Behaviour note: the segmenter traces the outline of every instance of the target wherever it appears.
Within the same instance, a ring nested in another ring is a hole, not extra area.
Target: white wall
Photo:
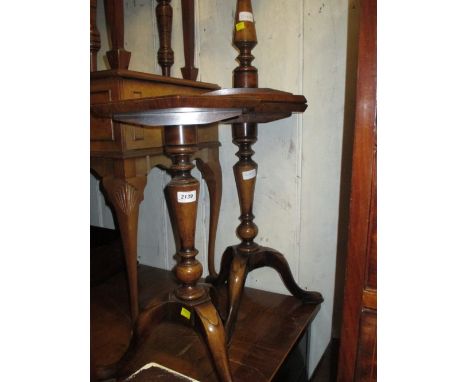
[[[309,107],[305,113],[259,127],[259,141],[254,147],[255,153],[254,159],[259,165],[254,211],[259,228],[258,243],[276,248],[285,255],[300,286],[306,289],[320,291],[326,300],[312,326],[309,354],[309,372],[313,371],[330,339],[332,317],[338,219],[339,185],[343,122],[348,2],[344,0],[298,0],[286,3],[282,0],[252,0],[256,22],[258,45],[253,51],[255,57],[254,64],[259,69],[259,85],[306,95]],[[196,36],[197,44],[196,65],[199,69],[199,80],[216,83],[223,87],[230,87],[237,54],[231,43],[235,1],[215,0],[201,0],[196,2]],[[152,169],[140,210],[138,255],[141,263],[168,268],[172,266],[175,249],[162,191],[169,178],[158,169]],[[156,0],[125,0],[126,46],[133,53],[129,69],[157,73],[161,73],[156,61],[158,41],[154,12]],[[220,128],[221,153],[220,158],[223,171],[223,196],[216,249],[217,265],[225,247],[238,242],[234,232],[238,224],[239,208],[232,168],[236,159],[229,126],[223,124]],[[196,244],[206,271],[206,255],[208,235],[208,192],[203,184],[198,216]],[[264,268],[249,274],[246,285],[276,292],[287,293],[278,275],[270,269]],[[91,176],[91,224],[113,227],[111,216],[98,192],[97,181]],[[183,56],[179,1],[174,1],[173,46],[176,59],[172,72],[172,76],[181,77],[179,68],[183,66]],[[102,41],[98,69],[104,69],[103,55],[108,48],[104,26],[102,1],[98,1],[98,23]],[[194,174],[200,179],[200,174],[195,169]]]

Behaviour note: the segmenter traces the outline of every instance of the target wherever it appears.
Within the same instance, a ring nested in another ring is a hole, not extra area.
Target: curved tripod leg
[[[228,279],[232,260],[234,256],[235,250],[233,246],[227,247],[222,256],[219,275],[215,276],[210,275],[206,277],[205,281],[215,286],[222,286]]]
[[[221,167],[219,161],[219,151],[218,147],[210,147],[201,150],[197,155],[196,160],[197,167],[201,173],[207,185],[209,193],[210,203],[209,241],[208,242],[208,265],[209,275],[213,277],[217,276],[214,264],[216,235],[221,203],[222,193],[222,176]]]
[[[225,324],[228,340],[230,342],[234,328],[241,299],[248,271],[248,255],[243,255],[236,252],[232,260],[228,284],[228,292],[229,300],[228,315]]]
[[[103,366],[96,366],[95,371],[95,375],[98,380],[108,379],[117,376],[121,378],[127,374],[130,375],[130,370],[126,370],[139,347],[144,343],[148,336],[150,329],[169,317],[170,307],[171,302],[165,302],[161,304],[151,307],[140,313],[131,335],[131,339],[126,351],[120,360],[114,364]]]
[[[232,378],[229,365],[226,344],[226,337],[222,321],[213,305],[209,300],[207,302],[194,306],[194,310],[196,314],[196,318],[199,329],[203,333],[213,358],[215,367],[222,382],[232,382]]]
[[[275,269],[280,275],[286,287],[292,295],[300,299],[304,303],[309,303],[318,304],[323,302],[323,296],[318,292],[311,292],[301,289],[295,281],[287,261],[282,254],[274,249],[262,247],[259,251],[250,256],[249,271],[266,266]]]

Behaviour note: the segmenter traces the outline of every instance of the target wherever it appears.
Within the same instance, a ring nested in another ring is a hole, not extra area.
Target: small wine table
[[[147,176],[153,167],[157,166],[165,170],[170,167],[170,160],[164,153],[162,141],[163,127],[145,129],[116,122],[108,118],[97,118],[91,115],[90,141],[91,157],[91,170],[100,179],[109,204],[113,207],[123,242],[129,285],[129,293],[132,310],[132,321],[135,322],[139,313],[138,299],[137,260],[137,246],[139,211],[147,181]],[[91,72],[91,104],[120,100],[162,96],[172,94],[199,94],[218,89],[218,85],[172,78],[122,69]],[[210,218],[208,260],[208,267],[214,272],[214,254],[216,230],[221,201],[222,179],[218,156],[219,145],[217,124],[213,124],[203,130],[203,134],[199,136],[198,150],[194,155],[198,167],[208,187],[210,203]]]
[[[257,165],[252,160],[251,144],[256,140],[256,123],[264,123],[288,117],[294,112],[303,112],[307,106],[305,97],[270,89],[246,89],[224,89],[199,95],[155,97],[91,105],[92,114],[98,117],[109,117],[118,122],[152,127],[164,126],[163,143],[165,152],[172,160],[172,179],[167,187],[169,196],[169,208],[173,215],[180,238],[179,262],[176,268],[176,275],[179,285],[164,304],[147,309],[138,319],[132,348],[136,347],[151,325],[168,318],[179,322],[182,317],[191,322],[198,323],[198,328],[205,336],[219,375],[223,381],[232,381],[226,350],[226,343],[233,330],[247,273],[262,266],[271,266],[279,272],[286,286],[292,294],[306,302],[320,304],[323,300],[319,292],[305,292],[295,282],[284,256],[274,249],[261,247],[253,241],[258,231],[253,221],[252,207]],[[227,337],[219,315],[211,302],[209,286],[197,283],[202,275],[202,266],[195,258],[198,252],[194,246],[195,227],[199,185],[198,181],[191,176],[192,163],[191,156],[197,149],[198,131],[213,122],[222,122],[248,128],[234,128],[234,141],[239,147],[239,160],[234,169],[241,208],[241,224],[236,232],[242,241],[239,245],[228,247],[223,256],[220,275],[211,274],[208,280],[217,285],[229,280],[229,305],[226,323]]]

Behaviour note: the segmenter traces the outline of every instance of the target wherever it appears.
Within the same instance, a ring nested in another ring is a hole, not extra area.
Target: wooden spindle
[[[258,247],[254,240],[259,230],[253,221],[254,217],[252,212],[257,169],[257,163],[251,159],[254,153],[251,146],[257,141],[257,123],[237,123],[232,125],[232,131],[233,143],[237,145],[240,150],[235,154],[239,158],[238,162],[234,165],[234,172],[237,188],[241,210],[241,214],[240,218],[241,222],[236,231],[238,236],[242,241],[240,248],[249,251]],[[251,64],[254,58],[251,52],[257,43],[257,39],[251,2],[251,0],[238,0],[237,5],[234,30],[234,45],[238,48],[240,53],[238,57],[239,65],[234,71],[233,82],[233,87],[250,88],[254,88],[258,87],[258,70]]]
[[[233,138],[233,143],[237,145],[239,149],[236,155],[239,159],[233,168],[238,192],[241,214],[240,218],[241,222],[236,231],[237,235],[242,241],[240,248],[248,253],[258,247],[254,240],[258,233],[258,228],[254,222],[253,207],[254,195],[258,165],[252,158],[254,152],[251,147],[257,140],[257,124],[251,123],[245,123],[243,124],[233,124],[232,130]]]
[[[181,3],[182,7],[183,35],[184,51],[185,67],[181,68],[183,78],[195,81],[197,77],[198,73],[198,68],[194,67],[195,44],[195,37],[194,14],[194,0],[182,0]]]
[[[202,275],[202,265],[196,258],[198,251],[195,247],[195,229],[200,185],[198,180],[190,174],[194,166],[190,158],[197,150],[197,127],[192,125],[185,126],[164,126],[165,152],[172,160],[171,172],[172,178],[167,187],[168,197],[168,206],[174,218],[180,240],[179,260],[176,269],[176,276],[179,282],[179,286],[175,292],[176,296],[183,301],[189,301],[198,299],[206,295],[206,290],[197,283]]]
[[[124,17],[123,0],[104,0],[107,27],[111,43],[111,49],[106,53],[111,69],[128,69],[131,53],[124,49]]]
[[[225,324],[229,340],[232,336],[245,282],[249,269],[250,254],[254,253],[261,248],[254,240],[258,233],[258,228],[254,222],[253,207],[254,195],[258,165],[252,158],[254,152],[251,147],[257,140],[257,123],[234,123],[232,127],[232,141],[239,149],[236,155],[239,159],[233,167],[241,214],[239,218],[241,222],[237,228],[236,233],[241,242],[234,250],[228,283],[228,289],[229,303],[228,314]],[[237,59],[240,65],[233,71],[233,86],[243,88],[258,88],[258,73],[256,68],[251,65],[254,58],[251,52],[257,43],[251,0],[237,0],[233,43],[240,50]]]
[[[233,83],[234,87],[245,88],[254,88],[258,87],[258,69],[251,65],[254,58],[251,52],[257,43],[257,39],[251,2],[251,0],[238,0],[236,12],[234,34],[234,45],[238,48],[240,53],[237,59],[239,62],[239,66],[234,70]]]
[[[97,70],[97,53],[101,46],[100,34],[96,24],[96,20],[97,0],[90,0],[90,71],[92,72]]]
[[[174,61],[174,53],[171,47],[172,25],[172,18],[173,13],[171,4],[171,0],[157,0],[158,4],[156,8],[156,13],[160,47],[157,54],[158,62],[162,69],[162,74],[165,76],[170,76],[170,71]]]

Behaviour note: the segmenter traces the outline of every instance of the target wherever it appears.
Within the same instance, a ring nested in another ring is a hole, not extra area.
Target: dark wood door
[[[376,101],[376,0],[361,0],[356,106],[350,206],[343,314],[338,369],[338,381],[376,381],[377,371],[376,339],[377,329],[377,243],[377,204],[376,161],[377,122]]]

